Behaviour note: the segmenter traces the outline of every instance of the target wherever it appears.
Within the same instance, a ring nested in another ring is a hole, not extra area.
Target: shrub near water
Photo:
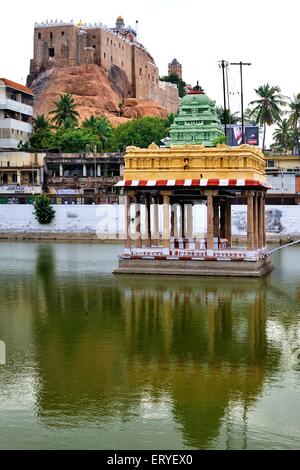
[[[34,210],[35,208],[34,214],[36,218],[40,224],[50,224],[52,220],[53,220],[55,216],[55,212],[53,208],[51,207],[50,200],[46,195],[42,194],[36,197],[34,203]]]

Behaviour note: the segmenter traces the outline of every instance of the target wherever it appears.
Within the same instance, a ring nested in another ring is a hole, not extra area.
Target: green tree
[[[168,132],[169,132],[171,126],[174,122],[175,121],[175,117],[176,117],[174,113],[170,113],[166,119],[164,120],[165,126]]]
[[[86,146],[89,145],[92,147],[96,145],[98,151],[102,151],[102,143],[97,135],[91,129],[85,128],[79,128],[75,129],[61,129],[57,131],[56,136],[56,144],[61,152],[71,153],[86,152]]]
[[[39,114],[41,115],[37,115],[33,120],[32,127],[33,125],[33,131],[36,132],[43,130],[50,129],[50,126],[51,128],[48,118],[43,114]]]
[[[226,119],[226,123],[229,124],[236,124],[240,122],[240,118],[237,112],[233,113],[230,112],[227,108],[225,112],[224,109],[222,106],[218,106],[217,108],[216,106],[216,111],[217,115],[220,120],[221,124],[225,124],[225,117]]]
[[[52,115],[52,121],[56,126],[61,128],[68,129],[76,127],[78,123],[79,114],[76,108],[76,104],[74,99],[71,94],[66,93],[64,94],[60,94],[60,97],[58,101],[54,102],[55,108],[48,114]]]
[[[108,150],[110,141],[113,133],[112,126],[106,117],[99,117],[91,116],[85,120],[82,125],[83,129],[88,129],[98,136],[101,144],[101,150]]]
[[[29,140],[20,146],[21,149],[27,151],[37,151],[54,150],[58,148],[57,146],[56,135],[48,128],[46,129],[41,129],[34,133],[30,136]]]
[[[255,114],[252,109],[248,107],[248,108],[245,109],[244,114],[244,123],[247,124],[252,125],[256,125],[257,121],[257,111]]]
[[[275,128],[275,130],[273,134],[273,138],[276,144],[276,147],[280,148],[282,150],[288,150],[293,144],[293,135],[291,125],[288,119],[283,119],[277,123],[277,128]]]
[[[112,139],[112,146],[114,150],[124,151],[125,148],[132,145],[143,148],[147,148],[152,142],[159,144],[161,139],[165,137],[168,133],[163,119],[156,117],[143,117],[125,123],[120,125],[114,129]]]
[[[263,149],[265,149],[266,125],[270,126],[277,122],[281,120],[282,111],[281,107],[287,104],[278,86],[272,86],[267,83],[254,90],[259,99],[250,102],[249,104],[252,108],[251,114],[256,115],[256,123],[262,125],[264,130],[263,133]]]
[[[289,101],[290,114],[289,118],[289,122],[293,130],[294,144],[294,149],[296,152],[298,156],[299,152],[299,135],[300,115],[300,93],[296,94],[293,99]]]
[[[227,144],[228,142],[228,137],[224,135],[221,135],[219,136],[213,140],[213,145],[216,146],[219,144]]]
[[[53,208],[51,207],[50,200],[45,194],[41,194],[37,196],[36,197],[34,203],[34,210],[35,208],[34,214],[39,223],[44,225],[46,224],[50,224],[52,220],[53,220],[55,216],[55,212]]]
[[[178,89],[179,95],[181,97],[185,96],[186,92],[185,90],[186,84],[179,76],[175,74],[171,74],[171,75],[160,77],[161,82],[162,81],[171,83],[176,84]]]

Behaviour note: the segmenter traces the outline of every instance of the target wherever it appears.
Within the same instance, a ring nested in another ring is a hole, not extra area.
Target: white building
[[[17,149],[20,141],[26,142],[32,133],[32,126],[31,122],[33,114],[33,92],[25,86],[3,78],[0,78],[0,150],[9,149]]]

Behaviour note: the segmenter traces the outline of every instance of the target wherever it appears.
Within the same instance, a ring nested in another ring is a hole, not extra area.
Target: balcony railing
[[[16,112],[30,116],[34,115],[33,114],[33,107],[13,100],[7,99],[0,99],[0,109],[7,110],[15,111]]]
[[[97,185],[110,185],[115,184],[123,178],[120,176],[110,176],[104,177],[106,176],[96,177],[60,177],[46,176],[46,182],[49,186],[50,184],[57,185],[80,185],[85,186],[90,185],[94,186],[96,182]]]

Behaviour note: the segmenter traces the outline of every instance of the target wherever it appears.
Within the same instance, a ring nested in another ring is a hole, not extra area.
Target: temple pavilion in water
[[[152,144],[146,149],[128,146],[125,157],[124,180],[118,183],[125,202],[125,250],[119,257],[119,266],[114,273],[145,274],[238,276],[263,276],[273,268],[266,247],[265,210],[265,197],[267,189],[265,170],[265,160],[262,152],[257,148],[247,145],[236,147],[230,147],[224,144],[215,144],[216,139],[222,134],[222,128],[215,111],[215,104],[203,91],[194,91],[182,99],[179,114],[171,128],[170,148],[159,148],[156,144]],[[247,204],[247,239],[244,245],[232,244],[232,206],[236,204]],[[205,204],[207,208],[206,234],[198,238],[193,235],[193,207],[197,204]],[[163,207],[163,216],[160,225],[159,206]],[[141,206],[143,206],[143,232],[141,230]]]

